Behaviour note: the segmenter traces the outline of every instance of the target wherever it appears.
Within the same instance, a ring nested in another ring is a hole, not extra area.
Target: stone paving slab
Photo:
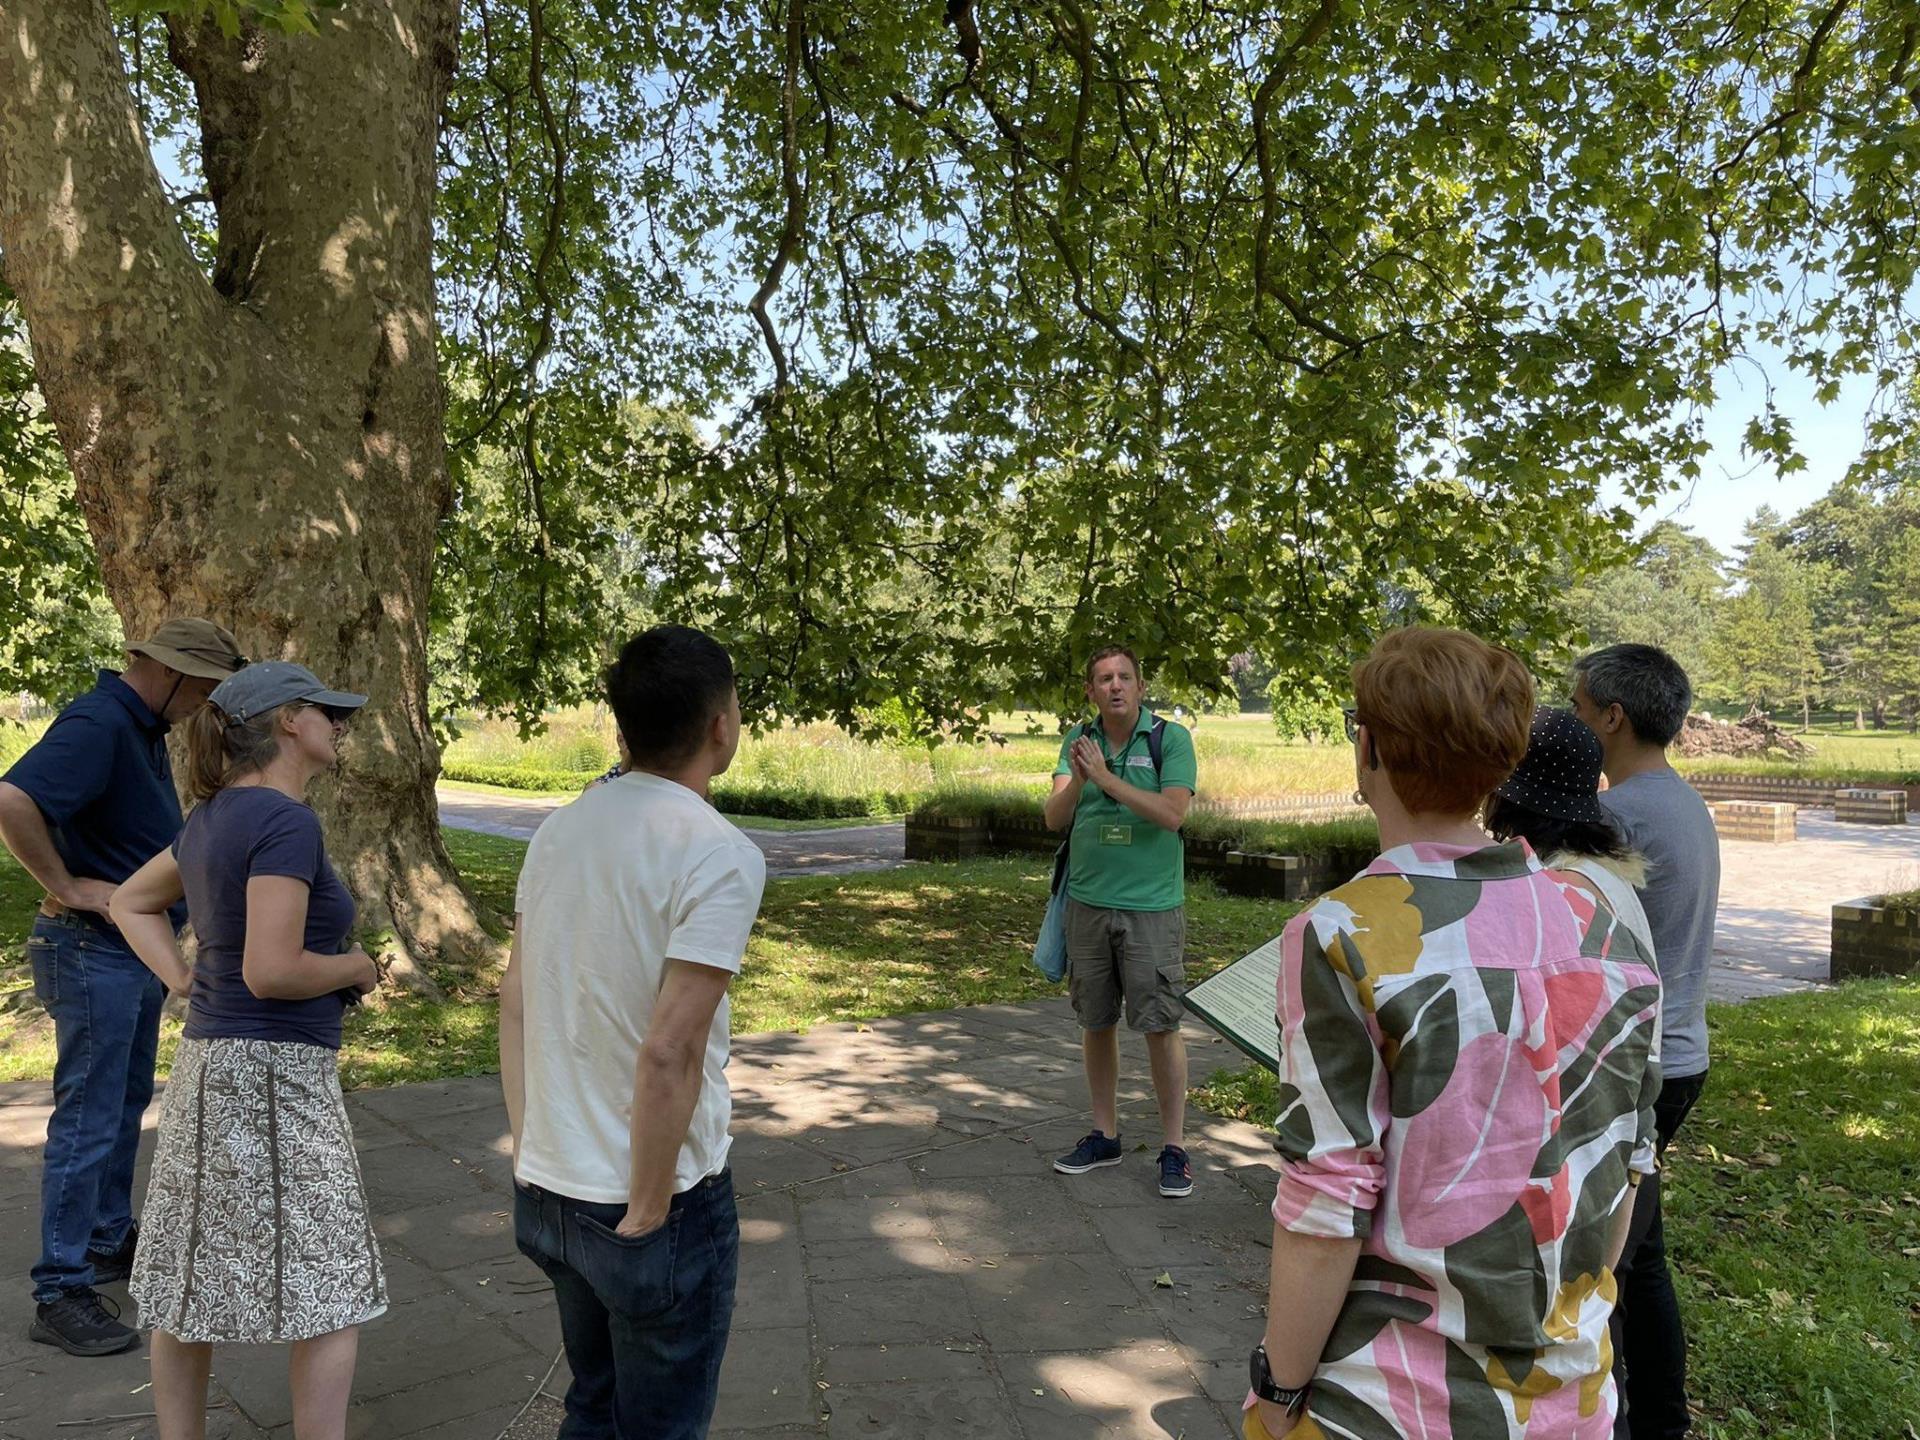
[[[1797,840],[1784,844],[1722,840],[1722,885],[1708,996],[1713,1000],[1736,1001],[1811,988],[1828,982],[1832,905],[1851,898],[1920,886],[1920,816],[1903,826],[1877,826],[1835,822],[1832,812],[1800,811]]]
[[[724,1440],[865,1437],[1229,1437],[1243,1353],[1260,1330],[1272,1154],[1259,1130],[1188,1113],[1197,1195],[1171,1202],[1156,1193],[1157,1118],[1144,1087],[1145,1045],[1128,1036],[1122,1062],[1135,1099],[1122,1105],[1127,1164],[1075,1178],[1054,1175],[1049,1162],[1088,1128],[1075,1029],[1063,999],[738,1039],[730,1074],[736,1093],[735,1169],[743,1239],[738,1309],[713,1433]],[[391,1310],[364,1330],[350,1436],[363,1440],[551,1440],[568,1379],[547,1281],[513,1249],[504,1114],[495,1077],[356,1092],[348,1098],[390,1275]],[[0,1440],[149,1440],[146,1352],[81,1361],[25,1339],[31,1311],[23,1277],[0,1330]],[[37,1165],[47,1106],[45,1085],[0,1086],[0,1198],[0,1260],[22,1277],[37,1247]],[[290,1440],[284,1349],[224,1346],[217,1351],[209,1434],[217,1440]],[[1195,1081],[1240,1057],[1204,1030],[1188,1030]]]

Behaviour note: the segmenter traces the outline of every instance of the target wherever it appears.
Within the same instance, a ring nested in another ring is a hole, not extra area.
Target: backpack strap
[[[1161,777],[1164,751],[1164,738],[1167,722],[1165,718],[1154,714],[1148,734],[1148,747],[1150,760],[1158,783]]]

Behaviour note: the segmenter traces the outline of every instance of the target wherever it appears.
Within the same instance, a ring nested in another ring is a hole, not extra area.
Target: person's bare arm
[[[1043,813],[1044,822],[1049,830],[1064,831],[1071,826],[1085,782],[1075,775],[1056,775],[1054,779],[1054,789],[1045,802]]]
[[[1635,1209],[1640,1197],[1640,1176],[1630,1173],[1626,1196],[1614,1217],[1608,1241],[1606,1267],[1610,1272],[1617,1272],[1623,1256],[1631,1229]]]
[[[1159,792],[1143,789],[1124,782],[1115,777],[1113,784],[1107,791],[1110,797],[1144,819],[1167,830],[1178,831],[1183,826],[1193,799],[1193,791],[1180,787],[1172,787]]]
[[[1273,1381],[1284,1388],[1298,1388],[1311,1380],[1319,1364],[1329,1336],[1345,1302],[1362,1244],[1358,1239],[1334,1239],[1298,1234],[1276,1223],[1273,1233],[1267,1323],[1263,1340]],[[1283,1436],[1293,1423],[1280,1407],[1258,1402],[1262,1423],[1273,1437]]]
[[[107,915],[115,887],[108,881],[72,875],[56,850],[45,817],[32,797],[15,785],[0,780],[0,839],[20,864],[53,900],[71,909]]]
[[[1110,770],[1096,743],[1083,735],[1073,743],[1071,757],[1077,774],[1084,774],[1085,782],[1096,786],[1111,799],[1143,818],[1167,830],[1178,831],[1184,823],[1195,792],[1190,789],[1176,786],[1157,792],[1132,785]]]
[[[356,945],[344,954],[326,955],[304,950],[304,934],[311,887],[305,882],[292,876],[254,875],[247,883],[247,912],[242,977],[249,991],[260,999],[305,1000],[350,987],[369,992],[379,983],[379,972],[366,952]]]
[[[522,978],[520,917],[516,915],[508,962],[500,984],[498,1021],[500,1074],[512,1142],[512,1153],[516,1162],[519,1154],[525,1103],[524,1062],[524,1003]]]
[[[170,848],[157,854],[112,893],[108,915],[134,953],[175,994],[187,993],[193,974],[182,958],[168,909],[183,897],[183,887],[177,861]]]
[[[628,1210],[616,1230],[632,1238],[655,1230],[666,1221],[672,1196],[677,1160],[701,1091],[707,1042],[712,1022],[734,974],[730,970],[670,958],[637,1063],[631,1116],[631,1162]]]

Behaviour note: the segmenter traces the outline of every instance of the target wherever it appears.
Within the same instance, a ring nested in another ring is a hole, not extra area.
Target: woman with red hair
[[[1600,1440],[1612,1434],[1615,1402],[1607,1324],[1633,1184],[1652,1170],[1659,986],[1647,955],[1585,876],[1546,869],[1523,840],[1496,844],[1477,823],[1483,804],[1525,755],[1535,705],[1532,678],[1513,654],[1458,631],[1415,627],[1386,634],[1353,673],[1355,707],[1347,713],[1361,797],[1378,818],[1383,852],[1362,875],[1323,896],[1286,927],[1277,1005],[1281,1037],[1278,1183],[1267,1333],[1253,1354],[1245,1428],[1248,1436],[1396,1436],[1459,1440]]]

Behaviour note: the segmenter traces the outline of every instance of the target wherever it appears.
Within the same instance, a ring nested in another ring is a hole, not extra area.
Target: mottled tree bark
[[[362,0],[321,16],[318,38],[173,26],[170,53],[199,93],[205,168],[220,224],[217,262],[209,278],[190,251],[153,166],[104,0],[0,0],[0,263],[29,323],[37,374],[70,461],[108,590],[131,635],[175,614],[204,614],[232,626],[251,655],[299,659],[334,684],[370,694],[339,781],[320,795],[331,849],[371,928],[391,927],[414,959],[471,954],[485,937],[440,841],[433,794],[440,758],[427,721],[426,631],[435,526],[450,498],[433,312],[432,219],[438,121],[454,61],[458,0]]]

